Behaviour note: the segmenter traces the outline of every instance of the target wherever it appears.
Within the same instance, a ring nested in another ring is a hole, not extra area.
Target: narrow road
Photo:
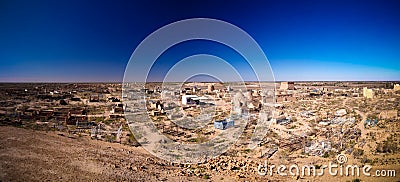
[[[360,111],[356,110],[355,111],[356,113],[360,115],[361,115],[362,118],[357,125],[357,126],[361,131],[361,138],[366,139],[367,130],[364,127],[364,123],[367,118],[366,114]]]

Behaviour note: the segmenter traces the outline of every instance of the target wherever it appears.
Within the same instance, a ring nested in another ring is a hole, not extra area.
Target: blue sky
[[[213,1],[209,0],[195,1],[117,1],[117,3],[109,1],[49,1],[39,0],[35,1],[3,0],[0,5],[0,82],[80,82],[103,81],[122,81],[126,65],[132,53],[142,40],[152,32],[165,25],[183,19],[201,17],[219,19],[233,24],[243,29],[255,39],[264,51],[272,67],[276,80],[400,80],[400,7],[400,2],[395,0],[391,1],[330,0],[322,1],[313,0],[291,1]],[[154,80],[161,78],[174,63],[191,54],[215,54],[223,58],[246,74],[250,74],[241,57],[232,50],[215,42],[194,41],[177,45],[166,51],[157,61],[150,74]]]

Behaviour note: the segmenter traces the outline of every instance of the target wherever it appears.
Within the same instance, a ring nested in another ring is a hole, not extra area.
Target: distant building
[[[280,93],[282,94],[277,94],[275,100],[276,98],[276,102],[280,103],[279,102],[291,101],[295,101],[298,99],[292,95],[294,94]]]
[[[215,89],[213,84],[209,84],[211,85],[208,85],[208,92],[210,93],[214,91],[214,89]]]
[[[259,96],[259,94],[258,90],[252,90],[252,96],[257,97]]]
[[[110,97],[109,99],[108,97],[108,102],[120,102],[122,101],[118,98],[114,97]]]
[[[368,98],[374,98],[374,91],[371,89],[366,88],[368,87],[364,87],[363,90],[363,97]]]
[[[400,84],[395,84],[393,90],[396,91],[400,90]]]
[[[88,118],[84,115],[77,115],[75,116],[69,116],[66,122],[67,125],[76,125],[77,122],[79,122],[83,123],[88,122]]]
[[[161,112],[156,110],[152,110],[154,111],[151,111],[151,115],[153,116],[157,116],[161,115]]]
[[[113,106],[110,112],[112,114],[123,114],[124,112],[124,105],[122,104],[117,104]]]
[[[199,97],[196,95],[183,95],[182,98],[182,105],[193,104],[197,103],[194,101],[199,99],[196,99]]]
[[[89,96],[89,101],[92,102],[99,102],[100,98],[99,94],[94,94]]]
[[[283,90],[294,90],[294,82],[281,82],[280,89]]]

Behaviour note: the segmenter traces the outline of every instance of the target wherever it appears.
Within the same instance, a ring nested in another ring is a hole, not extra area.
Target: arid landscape
[[[106,142],[91,140],[86,137],[78,137],[60,132],[38,131],[13,127],[4,126],[0,127],[1,139],[1,145],[0,154],[1,162],[0,167],[2,172],[0,176],[2,181],[45,181],[47,180],[56,181],[154,181],[175,180],[173,181],[190,180],[194,178],[175,175],[180,171],[178,167],[170,166],[164,162],[159,161],[140,148],[130,147],[124,145]]]
[[[261,88],[263,83],[246,83],[247,90],[240,90],[222,83],[184,83],[174,95],[176,100],[170,100],[162,96],[163,90],[170,90],[156,83],[148,83],[144,87],[133,88],[128,92],[122,92],[123,88],[121,84],[110,83],[82,84],[1,84],[0,131],[0,167],[1,173],[0,180],[5,181],[57,180],[70,181],[195,181],[203,180],[220,181],[259,181],[264,180],[281,181],[320,181],[341,179],[339,181],[396,181],[400,179],[397,173],[400,169],[399,114],[400,92],[398,84],[390,82],[283,82],[274,84],[272,92],[263,92]],[[139,135],[128,128],[136,125],[130,120],[126,121],[125,116],[131,114],[134,109],[127,101],[138,98],[135,94],[145,95],[147,114],[155,124],[157,130],[173,141],[192,144],[202,143],[215,137],[222,132],[229,132],[238,124],[224,125],[218,124],[228,121],[232,114],[248,115],[249,121],[239,139],[223,154],[195,164],[175,163],[163,158],[156,157],[144,147],[149,143],[142,138],[134,138]],[[369,172],[374,175],[377,170],[384,171],[387,176],[343,175],[331,176],[326,169],[324,175],[317,176],[297,174],[284,176],[275,171],[271,174],[261,175],[259,166],[268,161],[268,165],[312,165],[311,174],[330,162],[337,164],[336,156],[340,154],[347,156],[347,164],[373,167]],[[180,107],[184,119],[195,117],[208,110],[214,111],[211,119],[198,128],[185,128],[172,121],[177,113],[169,112]],[[257,147],[250,149],[248,145],[259,117],[265,117],[269,124]],[[270,108],[266,114],[258,115],[263,107]]]
[[[0,181],[225,181],[250,182],[254,181],[355,182],[400,182],[400,0],[232,0],[150,0],[108,1],[0,0]]]

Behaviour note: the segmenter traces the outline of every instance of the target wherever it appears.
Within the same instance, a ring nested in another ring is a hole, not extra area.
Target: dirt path
[[[361,131],[361,138],[366,139],[366,136],[367,132],[364,126],[364,123],[367,118],[366,114],[360,111],[356,110],[354,111],[362,117],[362,118],[357,125],[357,126]]]

